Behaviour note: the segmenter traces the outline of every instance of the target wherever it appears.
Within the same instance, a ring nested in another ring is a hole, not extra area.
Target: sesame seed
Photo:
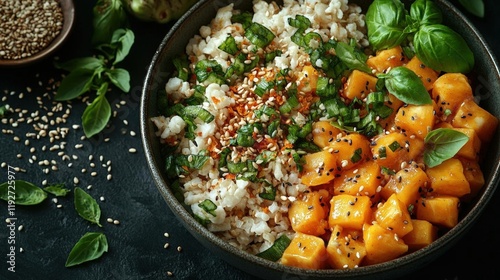
[[[18,227],[18,231],[22,231],[24,228],[24,227],[25,226],[21,225]]]
[[[79,179],[76,177],[74,177],[73,180],[74,184],[78,184],[79,183]]]
[[[56,204],[58,203],[58,199],[57,198],[53,198],[52,201],[55,205]]]
[[[92,185],[88,185],[87,188],[89,191],[92,187]]]
[[[97,177],[97,172],[91,172],[91,176],[95,177],[96,175]]]
[[[100,201],[104,201],[105,200],[104,196],[101,196],[100,199]]]
[[[120,221],[118,220],[113,220],[113,224],[118,225],[120,224]]]
[[[130,132],[129,132],[131,136],[136,136],[136,132],[131,130]]]
[[[178,246],[177,249],[178,252],[181,252],[182,251],[182,247],[180,246]]]
[[[129,153],[135,153],[138,151],[134,148],[130,148],[129,151]]]
[[[109,175],[108,173],[107,178],[108,181],[112,179],[112,175],[110,173]]]
[[[169,243],[165,243],[163,247],[166,249],[171,245]]]
[[[21,247],[20,246],[19,252],[22,253],[24,252],[24,249]]]
[[[63,207],[63,205],[62,204],[58,204],[56,207],[59,209]]]
[[[169,237],[169,233],[165,232],[164,235],[164,236],[168,238]]]
[[[113,219],[111,218],[107,218],[107,222],[109,223],[113,223]]]
[[[173,276],[173,273],[171,271],[167,271],[167,276]]]

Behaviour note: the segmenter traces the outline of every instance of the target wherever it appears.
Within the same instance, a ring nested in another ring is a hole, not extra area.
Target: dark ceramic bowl
[[[210,232],[194,219],[175,197],[169,186],[169,182],[164,172],[164,159],[160,150],[159,140],[155,135],[155,128],[150,118],[158,115],[157,95],[164,92],[164,85],[175,69],[171,62],[173,58],[184,52],[189,39],[196,34],[202,25],[207,25],[215,15],[217,9],[230,2],[222,0],[202,0],[190,9],[173,27],[163,40],[154,56],[146,76],[141,103],[141,132],[147,160],[158,189],[172,211],[189,231],[206,247],[229,263],[253,275],[270,279],[325,279],[329,278],[340,279],[387,279],[402,276],[418,269],[431,262],[453,246],[474,224],[484,210],[499,183],[500,158],[499,135],[498,130],[488,149],[488,154],[482,163],[486,184],[475,200],[464,208],[458,224],[432,244],[420,250],[391,261],[375,265],[346,270],[308,270],[285,266],[255,256],[234,248]],[[481,98],[481,106],[500,118],[500,94],[494,94],[500,92],[500,71],[494,56],[482,37],[466,18],[446,0],[436,0],[445,18],[445,23],[463,36],[475,54],[476,62],[473,77],[475,94]],[[252,1],[236,1],[235,9],[250,10]],[[364,12],[371,1],[350,1],[361,5]]]
[[[63,26],[60,32],[52,41],[47,47],[32,55],[21,59],[11,59],[13,60],[0,59],[0,67],[21,67],[33,64],[34,63],[43,60],[53,54],[63,43],[69,35],[74,24],[75,12],[73,0],[59,0],[64,19]]]

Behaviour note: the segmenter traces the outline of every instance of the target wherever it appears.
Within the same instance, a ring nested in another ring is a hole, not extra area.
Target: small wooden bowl
[[[36,62],[44,59],[48,57],[54,53],[62,44],[68,37],[72,28],[74,24],[75,12],[73,0],[59,0],[59,1],[63,15],[63,24],[62,28],[60,32],[52,41],[52,42],[43,49],[36,53],[28,57],[20,59],[0,59],[0,67],[20,67],[32,64]]]

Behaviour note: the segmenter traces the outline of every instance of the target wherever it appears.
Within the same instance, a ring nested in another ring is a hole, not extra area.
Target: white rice
[[[220,178],[217,159],[212,158],[200,169],[181,179],[186,204],[190,206],[194,214],[209,219],[208,229],[216,233],[232,245],[252,253],[257,253],[269,248],[280,234],[294,235],[287,217],[289,204],[301,193],[309,189],[302,183],[294,161],[278,142],[274,147],[278,153],[276,159],[270,162],[259,172],[259,176],[269,181],[277,190],[275,202],[258,197],[263,188],[259,184],[237,179]],[[296,29],[288,24],[288,18],[303,15],[310,19],[313,26],[305,31],[313,31],[319,33],[324,41],[331,39],[347,42],[354,38],[360,46],[367,46],[364,18],[359,7],[349,5],[347,0],[309,0],[301,1],[285,0],[283,7],[262,1],[253,1],[253,21],[264,25],[276,35],[270,46],[282,50],[282,55],[276,58],[264,71],[274,73],[287,68],[299,74],[304,65],[310,63],[308,55],[290,40]],[[266,114],[259,121],[251,113],[264,104],[252,91],[253,81],[244,80],[237,84],[237,92],[232,91],[228,85],[211,84],[207,86],[205,95],[208,100],[202,106],[215,116],[215,120],[207,124],[200,121],[196,130],[196,138],[190,141],[182,136],[186,123],[178,116],[165,117],[161,116],[152,119],[158,129],[157,134],[162,142],[174,136],[180,143],[178,152],[184,154],[197,154],[201,151],[211,148],[213,153],[220,153],[223,147],[228,147],[231,139],[238,127],[250,121],[266,122]],[[231,24],[231,16],[236,13],[232,4],[220,9],[210,25],[201,27],[200,33],[192,38],[186,48],[186,52],[190,59],[192,69],[199,60],[210,59],[215,60],[226,70],[235,58],[217,48],[231,33],[238,44],[244,42],[251,48],[239,23]],[[171,101],[179,102],[192,95],[194,85],[176,78],[171,78],[164,87]],[[254,158],[255,154],[250,148],[232,147],[231,160],[240,161]],[[208,198],[217,205],[214,216],[207,213],[197,205]],[[229,112],[237,106],[243,106],[249,115],[238,118]],[[298,123],[302,123],[306,120],[300,113],[294,112],[291,117]],[[267,100],[266,105],[273,101]]]

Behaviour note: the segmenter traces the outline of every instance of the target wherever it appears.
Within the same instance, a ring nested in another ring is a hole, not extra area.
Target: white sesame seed
[[[20,158],[18,159],[22,158],[22,154],[17,154],[17,156],[16,154],[17,158]]]
[[[112,179],[112,175],[110,173],[109,175],[108,173],[107,178],[108,181]]]
[[[42,183],[43,186],[47,185],[47,180],[43,180]]]
[[[165,243],[163,247],[166,249],[171,245],[167,242],[168,243]]]
[[[90,165],[90,167],[94,168],[95,167],[95,163],[91,162],[93,163],[88,164]]]
[[[177,249],[178,252],[181,252],[182,251],[182,247],[180,246],[178,246]]]
[[[21,225],[18,227],[18,231],[22,231],[24,227],[25,226]]]
[[[17,136],[14,136],[13,139],[14,141],[19,142],[20,140],[21,139]]]
[[[104,196],[101,196],[100,199],[100,201],[104,201],[105,200]]]
[[[28,146],[30,145],[30,143],[29,139],[26,139],[25,141],[25,145]]]
[[[128,125],[128,121],[127,120],[123,120],[123,123],[126,125]]]
[[[164,236],[168,238],[169,237],[169,233],[165,232],[164,235]]]
[[[59,209],[63,207],[63,205],[62,204],[58,204],[56,207]]]
[[[70,169],[72,167],[73,163],[70,163],[67,165]]]
[[[57,204],[58,203],[58,199],[57,198],[53,198],[52,200],[54,204]]]
[[[78,184],[79,183],[79,179],[76,177],[74,177],[73,180],[74,184]]]
[[[115,220],[114,219],[113,224],[118,225],[120,224],[120,221],[119,220]]]
[[[107,218],[107,222],[110,223],[114,222],[113,221],[113,219],[111,218]]]
[[[99,160],[101,163],[104,159],[103,155],[100,155]]]
[[[129,151],[129,153],[135,153],[138,151],[134,148],[130,148]]]
[[[92,161],[93,159],[93,155],[89,155],[88,158],[89,161]]]
[[[30,150],[31,153],[33,153],[37,150],[36,149],[35,147],[31,147]]]
[[[24,249],[21,247],[20,246],[19,252],[22,253],[24,252]]]
[[[76,130],[80,128],[80,125],[76,124],[74,124],[73,123],[72,128]]]
[[[6,162],[2,162],[1,165],[2,168],[4,168],[8,165],[7,164]]]
[[[83,144],[76,144],[75,147],[77,149],[79,149],[83,147]]]
[[[91,176],[95,177],[96,175],[97,177],[97,172],[91,172]]]
[[[6,218],[5,222],[7,223],[11,223],[11,219],[10,218]]]
[[[88,185],[87,188],[89,191],[92,187],[92,185]]]
[[[130,134],[132,136],[136,136],[136,135],[135,131],[132,131],[131,129]]]

